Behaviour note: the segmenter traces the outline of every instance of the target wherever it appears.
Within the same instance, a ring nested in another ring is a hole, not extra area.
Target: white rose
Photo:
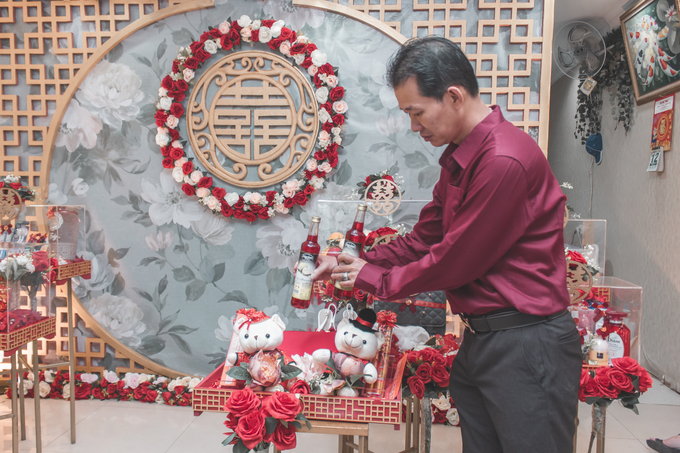
[[[41,398],[46,398],[51,392],[51,386],[47,382],[43,381],[39,383],[39,394]]]
[[[311,65],[307,70],[308,74],[313,77],[318,71],[318,67],[313,65]]]
[[[188,385],[192,378],[190,376],[186,376],[181,379],[181,384],[186,387]]]
[[[142,373],[140,373],[139,376],[139,380],[140,384],[144,382],[150,381],[153,376],[148,374]]]
[[[205,203],[208,207],[210,209],[214,211],[220,208],[220,204],[219,200],[215,197],[211,195],[207,197],[207,202]]]
[[[326,78],[326,82],[331,88],[336,87],[339,81],[336,75],[328,75]]]
[[[159,391],[157,392],[157,396],[155,400],[155,403],[160,404],[165,404],[165,401],[163,397],[163,392]]]
[[[62,393],[62,398],[66,400],[70,399],[70,386],[71,385],[68,384],[64,385]]]
[[[193,70],[188,68],[185,68],[183,71],[182,75],[183,79],[187,82],[191,81],[194,78],[194,74],[195,75]]]
[[[324,130],[323,129],[320,133],[319,131],[318,137],[320,141],[324,141],[326,142],[330,141],[331,137],[329,133]]]
[[[169,115],[166,121],[166,125],[171,128],[176,128],[179,123],[179,119],[173,115]]]
[[[342,138],[339,136],[335,136],[333,140],[334,143],[340,145],[341,145],[342,141]]]
[[[333,103],[333,110],[340,114],[343,114],[347,112],[348,108],[348,106],[346,102],[342,100]]]
[[[305,59],[305,55],[303,54],[295,54],[297,55],[293,55],[294,60],[297,65],[301,65],[304,61]]]
[[[117,374],[113,371],[103,371],[102,376],[106,381],[110,383],[114,383],[118,382],[119,379]]]
[[[254,192],[250,194],[250,203],[253,204],[260,204],[263,198],[261,194],[257,192]]]
[[[204,43],[204,50],[211,54],[215,54],[218,50],[217,46],[213,40],[206,40]]]
[[[81,376],[81,381],[85,383],[91,384],[97,381],[99,378],[96,374],[90,373],[82,373]]]
[[[165,110],[169,110],[171,107],[173,100],[166,96],[162,96],[159,101],[159,105],[160,109]]]
[[[319,103],[320,104],[324,104],[328,99],[329,92],[328,88],[324,87],[321,87],[317,89],[315,94],[316,98]]]
[[[23,395],[25,395],[27,394],[29,390],[33,389],[34,385],[34,384],[32,380],[24,379],[23,382]]]
[[[196,195],[198,198],[202,198],[205,197],[210,194],[210,190],[206,188],[198,188],[196,191]]]
[[[25,267],[30,272],[34,272],[35,270],[35,268],[33,264],[31,263],[27,263]]]
[[[272,34],[271,30],[267,27],[261,27],[259,30],[259,42],[264,43],[268,43],[272,38]]]
[[[458,425],[459,421],[459,417],[458,412],[456,408],[452,408],[447,411],[446,417],[448,421],[451,425]]]
[[[238,20],[237,22],[238,24],[241,28],[245,28],[246,27],[252,23],[251,19],[246,15],[242,15]]]
[[[286,56],[290,56],[290,52],[291,44],[289,40],[285,40],[287,41],[284,41],[280,44],[279,51]]]
[[[451,407],[449,400],[446,395],[442,395],[437,399],[432,399],[432,404],[438,409],[444,411],[444,410],[448,411]]]
[[[288,181],[281,187],[286,188],[293,190],[298,190],[299,188],[299,183],[297,179],[293,179]]]
[[[259,20],[254,20],[253,22],[252,20],[251,26],[252,30],[259,30],[261,27],[261,21]]]
[[[275,211],[282,214],[288,214],[289,210],[289,209],[285,207],[283,203],[276,203],[274,206]]]
[[[317,168],[318,162],[314,159],[309,159],[306,164],[307,170],[312,171],[316,170]]]
[[[242,28],[240,32],[242,39],[246,42],[251,42],[251,37],[252,31],[251,27],[244,27],[246,28]]]
[[[295,190],[287,188],[282,188],[282,194],[287,198],[289,198],[295,195]]]
[[[340,134],[342,129],[339,127],[333,127],[331,130],[332,134],[337,135],[339,135]],[[174,148],[174,145],[173,146]]]
[[[316,176],[313,176],[310,181],[310,184],[312,184],[316,190],[323,188],[324,180],[323,178],[320,178]]]
[[[159,377],[152,383],[155,385],[161,384],[167,381],[168,379],[167,377],[163,376]]]
[[[185,164],[184,163],[188,162],[188,159],[185,157],[181,157],[181,158],[176,160],[175,163],[175,167],[181,167]]]
[[[329,114],[327,110],[322,108],[323,109],[319,109],[319,120],[322,124],[331,121],[332,119],[331,115]]]
[[[327,63],[327,55],[319,50],[317,49],[312,52],[310,56],[314,65],[318,67],[322,66]]]
[[[176,140],[172,142],[171,145],[174,148],[183,149],[183,147],[180,141]]]
[[[168,384],[167,390],[172,393],[177,385],[181,385],[181,381],[177,379],[173,380]]]
[[[296,43],[303,44],[307,44],[309,40],[308,39],[307,37],[303,35],[299,35],[297,38]]]
[[[327,173],[329,173],[332,169],[331,165],[327,162],[325,162],[319,166],[319,169],[324,172]]]
[[[168,90],[162,87],[160,87],[158,91],[158,94],[160,98],[167,96],[168,92]]]
[[[126,385],[126,388],[136,389],[140,384],[140,377],[138,373],[132,373],[128,372],[123,379]]]
[[[192,181],[193,185],[197,184],[203,176],[201,171],[195,170],[190,175],[191,183]]]
[[[50,370],[45,370],[44,372],[44,376],[45,382],[51,384],[54,380],[54,372],[53,372]]]
[[[285,24],[283,20],[279,20],[273,23],[271,27],[272,35],[274,38],[278,38]]]
[[[231,192],[233,193],[227,193],[224,198],[225,202],[232,206],[239,201],[239,195],[236,193]]]
[[[219,24],[218,28],[222,34],[227,34],[230,30],[230,23],[227,21],[223,21],[223,22]]]

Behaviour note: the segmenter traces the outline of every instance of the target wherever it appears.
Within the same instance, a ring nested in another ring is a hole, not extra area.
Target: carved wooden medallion
[[[318,107],[311,85],[301,73],[283,58],[272,53],[257,51],[245,51],[231,54],[217,62],[203,74],[192,91],[187,110],[187,127],[189,139],[197,158],[209,172],[228,183],[239,187],[250,188],[267,187],[289,178],[297,172],[313,151],[319,126]]]
[[[385,179],[378,179],[370,184],[366,189],[364,197],[370,211],[377,215],[383,216],[388,215],[396,211],[400,205],[402,196],[399,187],[392,181]]]
[[[593,285],[593,279],[591,274],[586,265],[572,260],[567,260],[567,286],[571,304],[577,304],[587,297]]]
[[[18,192],[10,188],[5,187],[5,188],[0,189],[1,198],[0,199],[0,218],[4,219],[13,220],[21,212],[22,200]]]

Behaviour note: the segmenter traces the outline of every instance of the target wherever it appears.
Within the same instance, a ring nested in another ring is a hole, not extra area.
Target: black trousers
[[[572,318],[568,313],[551,321],[531,326],[495,332],[473,334],[466,329],[461,347],[451,368],[450,392],[460,416],[464,453],[571,453],[575,428],[581,367],[580,337]]]

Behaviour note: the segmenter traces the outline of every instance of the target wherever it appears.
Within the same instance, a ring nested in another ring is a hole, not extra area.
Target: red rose
[[[232,41],[233,45],[240,45],[241,39],[240,31],[241,27],[237,25],[235,28],[232,24],[232,26],[229,32],[229,39]]]
[[[296,436],[295,427],[290,423],[287,428],[283,424],[279,423],[276,428],[271,439],[277,449],[281,451],[294,449],[296,446]]]
[[[251,212],[252,212],[257,215],[260,211],[262,209],[267,209],[258,205],[251,205],[250,208]]]
[[[276,195],[277,194],[276,191],[267,191],[266,194],[266,199],[268,204],[272,203],[273,202]]]
[[[134,390],[133,395],[135,400],[141,401],[146,397],[144,388],[140,386],[141,387],[138,387]]]
[[[305,51],[306,45],[304,44],[299,43],[291,46],[290,51],[290,55],[302,54],[306,52]]]
[[[185,175],[192,173],[193,169],[194,169],[193,164],[191,161],[188,161],[184,163],[182,168]]]
[[[233,206],[234,209],[242,210],[244,206],[244,201],[242,197],[239,197],[239,199]]]
[[[313,185],[308,184],[305,188],[303,192],[304,194],[309,195],[311,195],[315,190]]]
[[[622,391],[632,393],[635,391],[634,387],[630,378],[626,374],[619,370],[611,368],[608,374],[611,382],[614,387]]]
[[[191,399],[191,393],[184,393],[177,401],[178,405],[181,406],[185,407],[187,406],[191,406],[192,402]]]
[[[184,93],[180,91],[169,91],[168,93],[168,97],[173,98],[174,101],[179,102],[183,101],[186,97]]]
[[[326,110],[329,114],[332,113],[333,109],[332,108],[332,103],[331,103],[327,101],[319,107],[322,108]]]
[[[33,264],[35,268],[35,271],[39,271],[41,272],[47,270],[50,265],[49,258],[46,251],[41,251],[33,252],[32,256]]]
[[[407,357],[407,361],[410,363],[417,364],[420,357],[420,355],[418,351],[412,351],[408,353]]]
[[[429,347],[420,351],[424,362],[431,362],[438,353],[439,352]]]
[[[446,365],[446,361],[445,357],[440,354],[442,353],[435,354],[432,360],[432,366],[439,364],[440,365],[444,366]],[[386,227],[382,228],[379,228],[378,231],[379,235],[384,236],[382,235],[395,234],[397,232],[390,228]],[[380,231],[380,230],[384,230],[385,231]]]
[[[577,252],[569,251],[567,254],[567,258],[570,260],[578,262],[578,263],[587,264],[586,260],[581,254]]]
[[[249,388],[245,388],[243,389],[234,391],[225,403],[224,410],[236,418],[241,417],[248,413],[259,409],[261,404],[260,398]]]
[[[230,50],[233,46],[233,44],[231,40],[228,35],[223,35],[220,42],[223,49],[226,50]]]
[[[201,62],[205,62],[209,57],[210,59],[211,54],[204,49],[202,48],[195,52],[195,58],[199,60]]]
[[[585,402],[587,397],[597,397],[599,394],[599,388],[596,382],[592,378],[583,386],[579,387],[579,401]]]
[[[179,64],[178,60],[173,60],[172,67],[172,72],[174,73],[178,73],[179,71]]]
[[[251,211],[249,211],[244,213],[244,217],[248,222],[252,222],[256,220],[257,219],[257,215]]]
[[[329,122],[327,122],[323,124],[322,129],[328,133],[330,134],[331,133],[333,128],[333,124]]]
[[[446,413],[446,411],[442,411],[434,409],[433,414],[432,424],[446,424],[447,420]]]
[[[155,390],[148,390],[145,397],[143,401],[151,403],[155,401],[158,395],[158,392]]]
[[[191,184],[185,183],[180,187],[187,196],[191,196],[195,195],[195,188]]]
[[[597,369],[594,379],[598,387],[600,394],[604,397],[613,399],[618,397],[619,390],[613,386],[611,381],[609,377],[609,367],[605,367]]]
[[[179,132],[175,129],[169,129],[168,132],[169,136],[170,136],[172,141],[178,140],[179,138]]]
[[[640,374],[639,379],[638,386],[641,393],[643,393],[652,387],[653,382],[652,379],[647,371],[643,369]]]
[[[172,405],[171,399],[172,397],[172,393],[167,391],[162,393],[162,396],[164,400],[167,405]]]
[[[335,75],[335,72],[331,64],[327,63],[318,68],[318,72],[328,75]]]
[[[234,417],[233,414],[227,414],[226,420],[224,422],[224,426],[228,428],[228,429],[235,430],[238,424],[238,417]]]
[[[289,40],[290,37],[293,32],[289,28],[283,27],[281,30],[279,38],[283,40]],[[293,39],[289,41],[293,42],[295,40]]]
[[[582,387],[586,386],[588,382],[592,379],[589,371],[585,369],[582,369],[581,377],[580,382],[580,387]]]
[[[381,178],[384,179],[394,182],[394,181],[393,177],[389,175],[386,175]]]
[[[317,161],[322,161],[320,160],[326,159],[326,154],[321,150],[319,150],[315,152],[314,157]],[[330,123],[325,123],[328,124]]]
[[[328,145],[326,149],[326,154],[329,156],[333,155],[337,157],[337,153],[338,145],[339,144],[333,143],[329,145]]]
[[[106,391],[108,395],[108,399],[115,398],[118,391],[118,388],[116,384],[109,384],[106,389]]]
[[[174,389],[174,392],[178,395],[183,393],[185,389],[185,386],[180,385],[176,385]]]
[[[197,187],[202,188],[209,188],[213,185],[213,181],[211,177],[202,177],[197,184]]]
[[[250,37],[253,42],[258,42],[259,40],[259,29],[257,30],[252,30],[251,33],[251,37]]]
[[[184,67],[190,69],[195,70],[198,66],[200,62],[197,58],[193,57],[188,57],[184,62]]]
[[[83,383],[75,386],[75,391],[76,399],[86,399],[90,396],[91,392],[92,389],[90,384],[88,383]]]
[[[222,202],[221,205],[221,212],[223,216],[228,217],[232,216],[233,214],[233,212],[230,205],[228,203],[224,202]]]
[[[280,38],[278,38],[270,40],[267,44],[272,50],[277,50],[280,46],[284,39]]]
[[[307,195],[303,192],[298,192],[295,196],[295,203],[301,206],[304,206],[307,202]]]
[[[204,31],[201,35],[199,39],[201,43],[203,43],[207,40],[211,38],[209,31]]]
[[[332,121],[336,126],[340,126],[344,124],[345,120],[344,116],[340,114],[333,115],[332,120]]]
[[[370,186],[369,185],[373,182],[370,176],[368,176],[365,178],[364,187]]]
[[[173,87],[174,80],[168,75],[162,79],[161,86],[168,91],[172,89]]]
[[[302,402],[294,395],[290,393],[280,392],[275,392],[272,396],[268,397],[263,400],[262,406],[265,416],[270,416],[280,420],[290,422],[294,421],[296,416],[302,411]]]
[[[176,160],[181,159],[184,155],[184,151],[180,148],[172,148],[168,156],[174,160]]]
[[[238,210],[234,209],[233,212],[234,217],[238,219],[242,219],[245,218],[245,212],[241,210]]]
[[[226,194],[226,190],[223,188],[217,187],[212,190],[212,195],[218,199],[219,200],[223,199]]]
[[[339,100],[343,97],[345,92],[344,88],[340,86],[336,86],[330,90],[329,97],[334,102]]]
[[[300,65],[302,67],[306,69],[313,65],[311,57],[306,57]]]
[[[163,159],[162,164],[164,168],[170,169],[174,167],[174,162],[172,158],[168,157],[167,157]]]
[[[261,23],[261,25],[266,27],[270,29],[275,22],[275,20],[262,20]]]
[[[417,397],[421,399],[424,397],[424,393],[425,389],[423,382],[416,376],[412,376],[407,379],[407,383],[412,393]]]
[[[293,207],[295,205],[295,201],[294,198],[290,197],[292,198],[286,198],[284,201],[284,207],[289,209]]]
[[[221,32],[218,28],[214,28],[210,30],[209,33],[211,37],[216,39],[222,37],[223,34]]]
[[[309,43],[306,48],[305,51],[307,56],[311,56],[311,53],[315,50],[317,50],[317,46],[315,44],[311,43]]]
[[[170,110],[171,114],[178,118],[182,116],[184,113],[184,109],[182,105],[176,102],[171,104]]]
[[[638,363],[638,362],[630,357],[623,357],[621,358],[616,358],[612,359],[612,367],[621,371],[626,374],[640,376],[644,370]]]
[[[449,385],[449,380],[450,376],[445,366],[441,364],[435,364],[432,368],[431,376],[433,381],[438,385],[443,388],[447,388]]]
[[[187,82],[185,80],[181,79],[174,82],[174,91],[179,91],[183,92],[188,90],[189,86]]]
[[[193,41],[189,46],[191,53],[195,54],[199,49],[203,47],[203,41]]]
[[[288,391],[292,394],[309,394],[312,392],[311,391],[308,384],[303,380],[302,379],[298,379],[291,387]]]
[[[157,121],[156,124],[160,127],[162,127],[169,115],[166,111],[162,110],[158,110],[154,116],[154,117]],[[161,122],[160,123],[160,124],[157,123]]]
[[[320,76],[321,74],[321,73],[317,71],[317,72],[313,77],[313,81],[315,85],[317,88],[322,86],[324,83]]]
[[[431,380],[432,368],[430,363],[425,362],[418,366],[416,370],[416,376],[421,379],[424,384],[429,383]]]

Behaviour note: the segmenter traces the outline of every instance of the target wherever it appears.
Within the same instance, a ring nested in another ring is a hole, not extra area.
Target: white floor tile
[[[653,377],[653,386],[640,396],[640,403],[647,404],[673,405],[680,406],[680,395],[671,389],[662,384],[662,382]]]

